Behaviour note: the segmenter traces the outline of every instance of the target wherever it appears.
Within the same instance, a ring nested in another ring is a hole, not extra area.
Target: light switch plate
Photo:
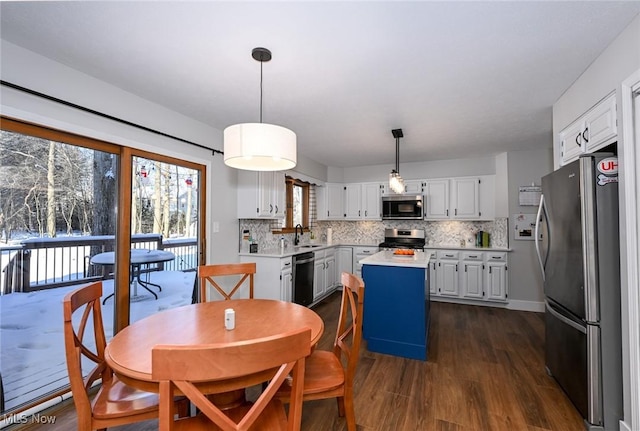
[[[219,227],[219,222],[215,221],[214,220],[212,227],[213,232],[215,233],[219,232],[220,226]]]

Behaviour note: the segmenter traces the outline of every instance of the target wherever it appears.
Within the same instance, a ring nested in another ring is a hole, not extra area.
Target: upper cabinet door
[[[370,220],[381,220],[381,197],[384,189],[384,185],[377,183],[365,183],[362,188],[362,205],[363,211],[362,218]]]
[[[442,180],[428,180],[425,182],[424,199],[425,207],[424,209],[425,219],[442,219],[449,218],[449,179],[444,179]]]
[[[363,213],[361,205],[362,203],[362,189],[361,184],[348,184],[344,186],[345,194],[345,217],[348,219],[360,219]]]
[[[604,145],[608,145],[617,135],[616,104],[615,94],[612,94],[591,110],[585,117],[583,137],[585,141],[587,152],[591,152],[600,148]]]
[[[583,151],[583,139],[582,134],[584,130],[584,123],[582,120],[574,123],[565,129],[560,133],[562,149],[562,160],[564,164],[576,159]]]
[[[453,212],[452,217],[459,219],[477,219],[479,216],[479,178],[453,178],[452,201],[452,208]]]
[[[404,182],[405,184],[405,192],[403,193],[410,194],[423,194],[424,190],[424,182],[421,180],[409,180]]]

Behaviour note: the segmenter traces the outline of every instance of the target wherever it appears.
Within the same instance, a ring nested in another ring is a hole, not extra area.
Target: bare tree
[[[47,163],[47,204],[47,224],[46,222],[48,236],[53,239],[56,235],[56,214],[55,207],[56,209],[55,190],[55,173],[56,169],[55,162],[55,147],[56,145],[54,141],[49,141],[49,147]]]

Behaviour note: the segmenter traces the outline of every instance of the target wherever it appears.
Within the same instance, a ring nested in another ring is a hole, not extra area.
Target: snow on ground
[[[0,370],[4,387],[6,410],[68,384],[64,346],[62,301],[65,295],[80,286],[71,286],[26,293],[16,293],[0,296]],[[158,292],[158,301],[144,289],[138,286],[137,292],[139,296],[131,301],[131,323],[154,313],[164,310],[190,304],[193,291],[195,272],[164,271],[149,273],[150,281],[162,286],[162,292]],[[107,339],[111,338],[113,331],[113,296],[102,307],[103,318]],[[104,280],[103,285],[103,298],[113,292],[113,280]],[[151,290],[157,291],[156,287],[150,285]]]

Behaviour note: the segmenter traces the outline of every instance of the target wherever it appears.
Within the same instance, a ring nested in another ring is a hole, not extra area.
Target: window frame
[[[285,218],[285,226],[275,233],[294,233],[295,227],[293,224],[293,190],[294,186],[302,187],[302,219],[303,231],[310,232],[310,188],[311,184],[308,182],[288,176],[285,176],[286,215]]]

